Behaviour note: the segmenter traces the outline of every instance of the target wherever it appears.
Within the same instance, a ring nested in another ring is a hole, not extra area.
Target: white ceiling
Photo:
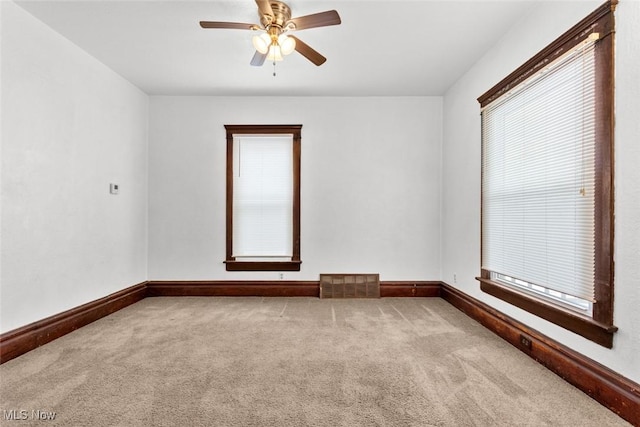
[[[255,0],[218,1],[154,0],[137,1],[97,0],[30,1],[16,3],[150,95],[320,95],[333,96],[442,95],[473,63],[535,4],[536,0],[507,0],[497,1],[475,0],[412,0],[408,1],[388,0],[287,0],[294,17],[335,9],[341,15],[342,25],[298,31],[295,35],[328,58],[324,65],[317,67],[295,52],[276,65],[277,77],[272,77],[273,65],[267,61],[261,68],[248,65],[254,52],[251,42],[252,31],[239,30],[201,29],[199,20],[258,23]]]

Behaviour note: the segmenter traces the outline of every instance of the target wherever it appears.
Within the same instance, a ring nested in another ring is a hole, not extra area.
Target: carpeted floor
[[[265,298],[151,297],[0,366],[0,424],[10,426],[44,425],[81,426],[532,426],[623,426],[627,423],[439,298],[395,298],[364,300],[323,300],[312,298]],[[56,412],[54,421],[35,420],[37,413]]]

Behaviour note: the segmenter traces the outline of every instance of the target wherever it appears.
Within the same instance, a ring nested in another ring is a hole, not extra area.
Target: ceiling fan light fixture
[[[266,33],[259,35],[253,36],[252,41],[253,45],[256,50],[262,54],[266,54],[268,52],[272,42],[270,36]]]
[[[285,34],[281,34],[278,39],[278,43],[281,49],[282,56],[283,55],[288,55],[292,53],[295,49],[296,43],[294,38],[289,37]]]
[[[269,48],[268,52],[267,57],[266,59],[270,61],[282,61],[283,59],[282,51],[280,46],[276,44],[272,44]]]

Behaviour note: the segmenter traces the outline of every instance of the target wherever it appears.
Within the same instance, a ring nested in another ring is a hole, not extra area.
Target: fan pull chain
[[[276,62],[274,58],[273,63],[273,76],[276,77]]]

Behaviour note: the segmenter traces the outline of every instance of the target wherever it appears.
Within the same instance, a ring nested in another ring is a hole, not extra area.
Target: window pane
[[[233,257],[292,257],[293,188],[292,136],[242,136],[234,139],[233,244]]]
[[[486,107],[483,112],[483,268],[519,279],[543,288],[592,301],[594,297],[594,282],[595,104],[595,70],[593,44],[589,42],[561,58]]]

